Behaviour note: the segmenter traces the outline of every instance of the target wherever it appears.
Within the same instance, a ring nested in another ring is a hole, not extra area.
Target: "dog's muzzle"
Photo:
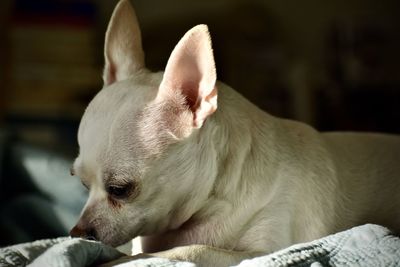
[[[79,227],[77,225],[71,229],[70,234],[71,237],[80,237],[89,240],[97,240],[96,232],[94,228],[83,229]]]

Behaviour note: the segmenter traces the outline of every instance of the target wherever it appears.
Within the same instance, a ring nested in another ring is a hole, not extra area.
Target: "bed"
[[[237,266],[241,267],[252,266],[310,266],[314,267],[327,266],[369,266],[373,267],[386,266],[400,266],[400,238],[394,235],[386,228],[378,225],[366,224],[307,243],[297,244],[271,254],[242,261]],[[0,249],[0,266],[52,266],[69,267],[92,266],[119,258],[124,254],[115,249],[98,242],[85,240],[79,238],[62,237],[54,239],[48,239],[5,247]],[[159,258],[148,258],[146,259],[139,259],[118,266],[148,266],[181,267],[197,266],[193,263],[172,261]]]

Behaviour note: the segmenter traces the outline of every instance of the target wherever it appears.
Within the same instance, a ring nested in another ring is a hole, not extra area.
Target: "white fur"
[[[106,56],[123,75],[117,75],[105,65],[105,86],[89,105],[82,119],[78,136],[80,154],[74,164],[74,170],[90,188],[90,196],[76,229],[95,228],[100,241],[116,246],[140,235],[144,252],[159,256],[196,262],[201,266],[226,266],[256,255],[268,253],[295,243],[309,241],[362,223],[381,223],[399,232],[400,218],[400,138],[394,135],[343,133],[319,133],[311,127],[298,122],[276,118],[259,109],[222,82],[215,83],[215,71],[207,26],[198,26],[189,31],[173,51],[165,73],[150,73],[143,65],[143,54],[138,43],[117,47],[128,37],[140,42],[140,31],[129,1],[121,0],[113,14],[106,38]],[[117,208],[111,205],[105,187],[111,177],[116,181],[135,181],[137,192],[127,199],[115,200],[121,206]],[[123,54],[128,57],[113,56]]]

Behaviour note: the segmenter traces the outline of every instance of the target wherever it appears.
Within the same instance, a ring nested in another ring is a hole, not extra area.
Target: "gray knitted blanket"
[[[400,238],[392,235],[388,229],[378,225],[367,224],[357,227],[307,243],[298,244],[265,256],[244,260],[237,267],[258,266],[310,266],[314,267],[327,266],[368,266],[372,267],[389,266],[400,266]],[[1,248],[0,253],[0,266],[52,266],[69,267],[88,266],[112,260],[120,257],[121,253],[114,249],[97,242],[84,240],[77,238],[64,237],[56,239],[43,240]],[[144,266],[183,267],[196,266],[192,263],[171,261],[167,259],[153,258],[131,261],[128,266]]]

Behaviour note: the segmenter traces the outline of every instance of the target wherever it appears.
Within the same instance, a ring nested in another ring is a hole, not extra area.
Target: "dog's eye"
[[[123,198],[127,197],[132,190],[132,184],[129,184],[125,185],[111,185],[107,186],[107,193],[113,197],[116,198]]]

